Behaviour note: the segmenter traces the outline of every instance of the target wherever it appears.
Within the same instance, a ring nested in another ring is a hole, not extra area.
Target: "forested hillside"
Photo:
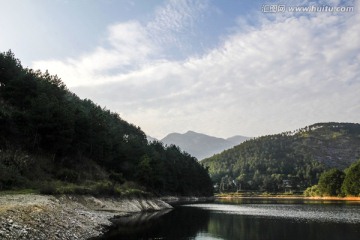
[[[146,187],[146,190],[161,194],[196,195],[212,195],[212,184],[206,169],[199,164],[196,159],[175,146],[164,147],[161,142],[153,142],[148,144],[145,133],[139,128],[123,120],[118,114],[99,106],[88,99],[82,100],[67,89],[63,82],[56,76],[41,72],[23,68],[12,52],[0,53],[0,189],[7,189],[27,187],[35,188],[45,182],[59,181],[80,184],[88,182],[109,182],[113,185],[131,181]]]
[[[241,187],[241,189],[275,191],[284,191],[285,188],[298,189],[303,189],[317,183],[320,175],[324,170],[335,167],[343,170],[351,165],[350,164],[360,159],[360,124],[352,123],[319,123],[291,132],[287,132],[280,134],[261,137],[247,141],[231,149],[204,160],[202,162],[205,166],[209,167],[209,171],[212,177],[213,181],[223,186],[234,184]]]

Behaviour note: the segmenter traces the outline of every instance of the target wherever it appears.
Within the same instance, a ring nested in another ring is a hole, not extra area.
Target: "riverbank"
[[[216,200],[217,199],[232,199],[230,198],[239,199],[294,199],[305,200],[334,201],[359,201],[360,203],[360,197],[331,197],[327,196],[321,197],[322,196],[310,197],[305,197],[304,195],[300,195],[280,194],[256,194],[250,193],[252,194],[219,194],[215,195]]]
[[[108,198],[97,198],[90,196],[71,196],[67,195],[59,196],[52,196],[33,194],[17,194],[15,195],[4,195],[0,196],[0,239],[47,239],[51,240],[70,239],[87,239],[101,235],[105,229],[113,223],[109,220],[117,216],[125,216],[131,213],[146,211],[155,211],[173,208],[168,204],[160,199],[152,198],[136,198],[130,199]]]

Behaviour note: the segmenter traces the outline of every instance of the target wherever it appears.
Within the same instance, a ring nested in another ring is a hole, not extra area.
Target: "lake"
[[[157,212],[137,214],[117,219],[113,228],[100,239],[193,239],[197,240],[214,239],[238,239],[249,240],[253,239],[260,240],[272,239],[276,240],[287,239],[296,240],[300,239],[343,240],[360,240],[360,202],[352,202],[316,201],[302,200],[238,199],[236,200],[218,200],[213,203],[199,204],[191,204],[179,206],[172,210]]]

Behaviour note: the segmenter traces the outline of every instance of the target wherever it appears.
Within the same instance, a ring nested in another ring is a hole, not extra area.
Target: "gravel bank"
[[[124,216],[134,212],[147,211],[153,211],[171,208],[170,205],[158,199],[126,199],[104,198],[96,198],[89,196],[49,196],[30,194],[23,195],[10,195],[0,196],[0,239],[55,239],[86,239],[98,236],[102,234],[104,229],[112,224],[109,220],[115,216]]]

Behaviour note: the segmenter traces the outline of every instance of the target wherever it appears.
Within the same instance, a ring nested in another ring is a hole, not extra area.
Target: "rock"
[[[9,206],[6,211],[0,211],[0,239],[87,239],[101,235],[104,230],[111,225],[110,219],[117,215],[121,216],[131,212],[169,208],[170,206],[163,202],[156,199],[135,199],[97,198],[86,196],[64,196],[58,197],[37,195],[24,195],[0,196],[0,206],[4,205]],[[105,209],[109,211],[100,210]]]

